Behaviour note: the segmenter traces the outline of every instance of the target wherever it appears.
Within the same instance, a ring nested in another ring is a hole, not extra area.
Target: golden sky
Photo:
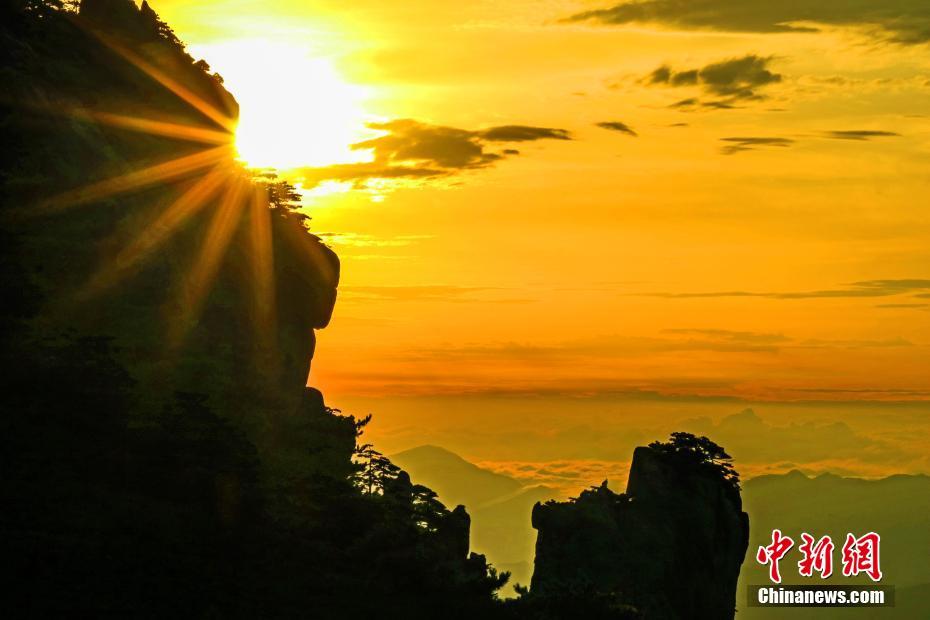
[[[751,401],[767,424],[804,435],[804,424],[841,424],[887,443],[884,461],[843,451],[806,460],[865,475],[888,470],[928,471],[925,445],[886,434],[926,419],[924,406],[899,401],[930,401],[930,227],[927,222],[930,151],[930,20],[920,0],[813,3],[804,15],[763,0],[672,0],[501,2],[238,0],[160,1],[153,5],[197,56],[206,58],[242,104],[240,151],[253,164],[287,167],[286,176],[302,186],[313,231],[335,247],[344,264],[340,297],[331,327],[321,332],[310,383],[323,389],[330,403],[356,413],[375,412],[372,433],[392,451],[431,440],[488,461],[623,460],[622,454],[586,453],[584,428],[628,429],[630,444],[674,422],[708,415],[712,426]],[[540,436],[525,450],[506,439],[529,423]]]

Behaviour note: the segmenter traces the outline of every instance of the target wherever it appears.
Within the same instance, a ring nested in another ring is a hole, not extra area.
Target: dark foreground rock
[[[737,579],[747,547],[749,529],[748,516],[742,509],[738,485],[720,476],[713,467],[695,466],[695,462],[657,448],[655,444],[635,450],[626,493],[616,494],[605,485],[582,492],[577,499],[535,505],[532,526],[538,530],[535,565],[531,588],[532,595],[550,596],[560,592],[586,590],[601,595],[613,595],[637,608],[648,619],[718,618],[734,618]]]

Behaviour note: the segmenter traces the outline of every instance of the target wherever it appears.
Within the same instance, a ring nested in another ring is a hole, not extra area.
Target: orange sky
[[[243,106],[243,130],[253,136],[243,155],[264,164],[287,166],[286,177],[303,184],[312,230],[334,245],[344,264],[340,297],[331,327],[321,332],[310,383],[324,390],[330,403],[356,413],[376,413],[371,433],[391,451],[430,441],[493,462],[604,459],[610,455],[584,453],[591,440],[570,428],[635,428],[633,443],[697,413],[718,422],[751,401],[769,425],[846,422],[857,432],[896,447],[871,460],[851,453],[811,455],[810,462],[864,474],[895,470],[928,471],[924,446],[890,433],[926,418],[923,407],[888,401],[930,401],[930,228],[926,224],[930,140],[930,57],[926,44],[882,10],[855,20],[827,2],[811,28],[771,27],[794,18],[772,4],[743,22],[728,13],[725,0],[707,0],[711,17],[697,29],[692,15],[669,13],[658,0],[652,21],[642,23],[598,14],[588,20],[564,21],[574,14],[609,7],[611,2],[377,2],[209,0],[195,4],[164,0],[153,4],[191,49],[220,72]],[[541,435],[526,451],[503,438],[528,426]],[[917,26],[914,1],[896,0],[889,5]],[[512,126],[536,129],[527,140],[486,130]],[[462,428],[481,431],[466,442]],[[784,404],[827,400],[831,405]]]

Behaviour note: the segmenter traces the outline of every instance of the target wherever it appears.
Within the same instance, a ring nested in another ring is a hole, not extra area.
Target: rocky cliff
[[[141,11],[129,0],[95,0],[82,3],[80,14],[49,21],[41,37],[15,31],[15,21],[5,33],[7,89],[19,104],[3,109],[6,230],[15,236],[19,260],[8,273],[31,291],[33,307],[25,310],[25,321],[45,335],[62,330],[112,339],[119,359],[137,382],[141,409],[157,412],[175,390],[202,392],[212,404],[249,423],[256,408],[297,409],[314,349],[314,330],[328,324],[336,297],[340,266],[335,254],[307,231],[304,218],[280,204],[255,209],[252,194],[259,188],[234,166],[232,141],[238,107],[217,76],[207,73],[205,64],[194,61],[144,2]],[[256,395],[274,396],[270,402],[256,402]]]
[[[314,330],[327,326],[335,303],[340,264],[334,253],[308,232],[307,219],[295,209],[293,188],[238,164],[232,144],[237,105],[207,64],[193,59],[148,4],[122,0],[83,0],[78,11],[59,0],[13,0],[0,5],[0,74],[6,91],[0,102],[0,436],[0,550],[13,577],[3,585],[3,617],[306,617],[362,616],[390,610],[407,618],[455,617],[492,606],[492,593],[503,584],[481,555],[469,554],[469,519],[463,508],[450,510],[376,452],[360,463],[358,440],[365,422],[326,407],[321,393],[305,387],[315,344]]]
[[[538,535],[531,595],[538,596],[556,595],[564,591],[580,590],[612,595],[636,608],[648,619],[734,618],[737,579],[748,544],[748,517],[742,509],[738,490],[713,468],[696,466],[697,460],[681,458],[677,455],[652,446],[635,449],[626,492],[618,495],[605,485],[582,492],[576,500],[535,505],[532,518]]]

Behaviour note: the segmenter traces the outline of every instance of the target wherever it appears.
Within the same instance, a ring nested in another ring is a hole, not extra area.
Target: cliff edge
[[[583,590],[602,595],[609,594],[630,605],[649,619],[734,618],[736,585],[748,543],[749,526],[747,513],[743,512],[737,482],[726,475],[710,453],[693,454],[688,447],[675,446],[676,439],[698,442],[702,439],[677,433],[672,442],[635,449],[626,492],[618,495],[605,484],[582,492],[576,500],[535,505],[532,516],[533,525],[538,531],[535,564],[530,593],[534,596],[556,596],[563,592]]]
[[[409,618],[477,617],[493,607],[493,594],[506,580],[469,549],[469,519],[463,508],[450,509],[359,438],[366,423],[326,406],[321,393],[305,387],[315,346],[314,330],[328,325],[336,299],[340,268],[337,256],[309,231],[293,187],[238,163],[233,143],[238,105],[206,62],[195,60],[147,2],[127,0],[14,0],[0,4],[0,145],[0,506],[0,550],[13,576],[4,584],[3,617],[184,617],[265,618],[370,616],[387,610]]]

